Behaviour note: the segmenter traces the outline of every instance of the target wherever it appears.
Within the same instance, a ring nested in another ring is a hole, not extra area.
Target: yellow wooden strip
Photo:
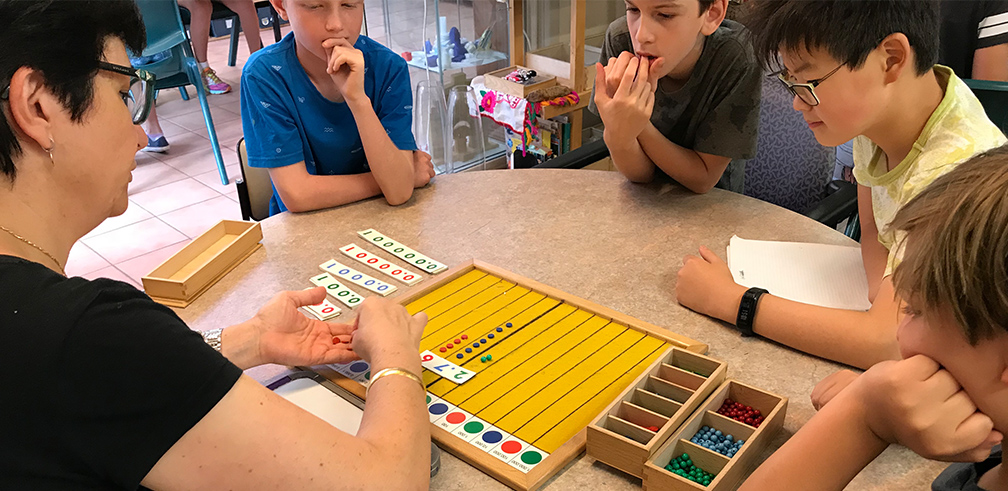
[[[471,398],[462,405],[464,409],[488,421],[497,421],[530,398],[538,396],[545,387],[592,354],[600,349],[623,331],[624,327],[611,325],[608,320],[595,316],[555,343],[543,349],[540,353],[496,383],[498,390],[492,390],[493,386]]]
[[[523,326],[514,320],[517,316],[546,297],[538,292],[532,292],[518,286],[500,297],[481,307],[471,315],[467,315],[440,330],[434,337],[440,337],[440,341],[429,337],[424,340],[433,343],[431,350],[457,364],[461,365],[474,358],[478,360],[483,352],[494,347]],[[556,303],[541,307],[537,315],[544,313]],[[445,347],[450,342],[454,345],[444,353],[440,353],[440,347]],[[482,338],[489,342],[476,347],[472,346]],[[511,328],[505,327],[508,322],[513,323]],[[462,335],[467,335],[468,340],[461,340]],[[462,359],[457,358],[456,354],[464,354]],[[500,332],[495,331],[499,326],[503,330]],[[493,338],[488,338],[487,334],[493,334]],[[456,345],[455,340],[460,340],[460,344]],[[524,295],[517,296],[524,290]],[[464,352],[467,347],[471,352]]]
[[[441,286],[408,304],[406,307],[408,312],[413,315],[429,307],[435,303],[454,293],[475,281],[487,275],[485,272],[478,270],[473,270]]]
[[[520,333],[525,325],[548,311],[559,304],[557,300],[545,297],[537,292],[530,292],[517,301],[473,327],[478,333],[479,329],[487,330],[488,327],[495,327],[507,322],[512,322],[512,328],[505,328],[505,332],[495,335],[495,343],[485,345],[478,349],[474,348],[472,354],[466,353],[461,365],[464,369],[478,372],[487,367],[479,359],[483,350],[499,347],[501,342],[515,333]],[[424,377],[425,382],[432,393],[441,397],[450,390],[454,389],[458,385],[446,380],[440,380],[430,385],[431,379]],[[526,302],[535,302],[527,306]],[[501,356],[498,348],[498,356]],[[457,360],[454,356],[451,360]]]
[[[490,298],[486,302],[472,309],[460,317],[437,329],[425,328],[425,332],[420,345],[420,351],[429,350],[440,353],[439,348],[444,346],[448,343],[453,343],[452,351],[439,355],[447,359],[451,355],[453,363],[462,364],[454,359],[454,353],[461,347],[452,342],[464,333],[469,337],[468,344],[472,343],[472,337],[477,340],[489,330],[496,326],[485,327],[481,322],[509,305],[519,301],[531,291],[519,286],[515,286],[500,294],[495,294],[496,285],[472,298]],[[529,305],[544,297],[540,294],[535,294],[538,298],[525,305]],[[446,313],[441,318],[445,318],[450,314]]]
[[[498,282],[478,292],[455,305],[429,318],[427,325],[424,330],[424,338],[429,337],[436,334],[441,329],[497,297],[503,294],[516,286],[512,283],[503,281]],[[431,309],[436,309],[446,302],[442,302],[424,311],[429,313]]]
[[[431,392],[456,405],[467,399],[508,372],[526,359],[518,356],[510,357],[509,354],[525,345],[528,341],[544,334],[552,327],[577,310],[572,306],[561,304],[550,310],[534,321],[530,323],[532,316],[523,319],[525,327],[513,333],[495,348],[496,355],[489,365],[481,363],[479,359],[474,359],[464,364],[462,368],[475,369],[481,365],[485,366],[477,375],[463,384],[457,386],[442,394]],[[543,299],[544,302],[553,299]]]
[[[525,425],[513,432],[515,436],[529,442],[537,440],[561,421],[569,417],[576,409],[590,400],[603,388],[609,385],[635,367],[664,343],[656,338],[644,337],[628,349],[622,350],[612,362],[599,369],[577,386],[561,397],[549,407],[535,414]]]
[[[519,349],[509,354],[509,361],[523,359],[519,365],[505,375],[499,378],[458,406],[475,414],[502,397],[517,385],[548,365],[608,322],[604,319],[595,317],[586,311],[578,310],[542,335],[527,343]],[[593,317],[598,321],[591,322]]]
[[[559,399],[564,397],[584,381],[611,362],[645,336],[642,333],[617,325],[625,329],[610,342],[578,364],[571,370],[544,388],[538,395],[520,404],[504,417],[496,421],[488,420],[505,431],[513,433],[535,418]],[[575,407],[584,402],[580,400]]]
[[[439,316],[445,312],[451,310],[467,300],[491,287],[500,284],[503,280],[490,275],[486,275],[467,286],[449,295],[440,301],[439,301],[421,311],[426,313],[431,320],[435,320]]]
[[[667,350],[668,344],[662,343],[650,354],[639,362],[635,367],[619,377],[615,382],[606,387],[588,402],[564,417],[541,437],[533,442],[535,446],[547,452],[552,453],[585,427],[643,372]],[[565,414],[570,410],[566,409]]]

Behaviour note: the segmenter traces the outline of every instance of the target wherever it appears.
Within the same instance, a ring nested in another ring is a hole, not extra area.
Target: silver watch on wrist
[[[204,331],[202,334],[203,338],[206,343],[218,352],[221,352],[221,336],[223,329],[221,328]]]

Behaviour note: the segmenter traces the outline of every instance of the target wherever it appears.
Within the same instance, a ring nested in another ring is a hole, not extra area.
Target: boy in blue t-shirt
[[[411,197],[413,188],[425,186],[434,173],[429,154],[418,152],[412,133],[412,95],[407,67],[402,57],[359,33],[363,19],[363,0],[314,0],[310,1],[270,0],[282,18],[289,20],[293,31],[278,43],[252,54],[243,70],[241,88],[241,112],[249,166],[268,168],[275,192],[270,203],[270,215],[289,210],[299,212],[338,206],[381,194],[390,205],[402,204]]]

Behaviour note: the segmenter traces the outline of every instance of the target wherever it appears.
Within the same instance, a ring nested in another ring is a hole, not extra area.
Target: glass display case
[[[477,97],[470,91],[451,91],[456,87],[466,87],[474,77],[509,66],[508,3],[497,0],[384,0],[366,2],[365,34],[400,54],[407,61],[414,95],[414,135],[420,148],[431,154],[438,172],[442,173],[484,168],[484,163],[503,156],[505,150],[503,129],[491,124],[485,124],[469,112],[466,98]]]

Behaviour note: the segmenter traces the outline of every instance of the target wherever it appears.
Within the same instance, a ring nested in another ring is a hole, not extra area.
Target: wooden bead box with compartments
[[[786,398],[755,388],[734,380],[726,380],[690,419],[671,436],[645,464],[643,479],[643,489],[692,491],[703,490],[719,491],[733,489],[741,482],[774,435],[783,426],[788,402]],[[753,425],[737,420],[754,421]],[[719,413],[733,414],[732,418]],[[744,406],[744,410],[730,409]]]
[[[587,454],[599,461],[638,477],[643,477],[645,463],[722,382],[726,376],[726,364],[711,358],[674,347],[652,365],[587,427]]]

